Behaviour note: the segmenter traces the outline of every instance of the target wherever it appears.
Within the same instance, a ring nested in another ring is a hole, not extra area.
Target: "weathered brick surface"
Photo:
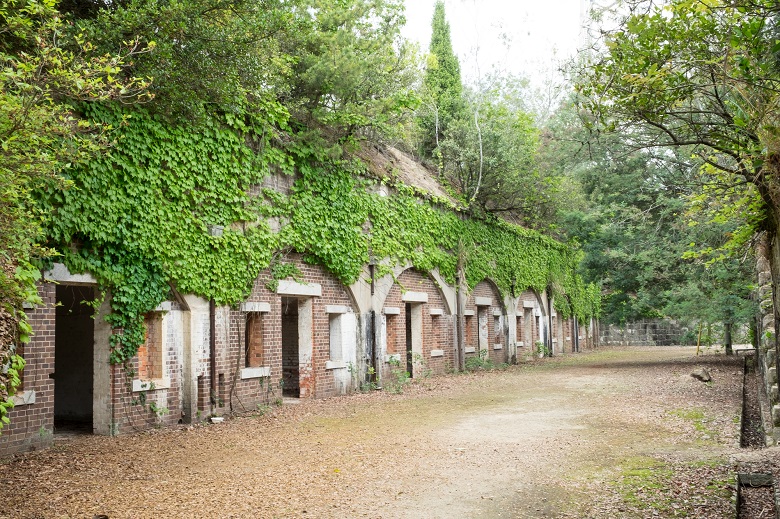
[[[171,302],[171,311],[166,313],[154,312],[147,315],[146,323],[151,329],[147,331],[146,352],[141,352],[130,362],[131,376],[121,365],[105,366],[111,373],[111,384],[113,412],[113,432],[117,434],[143,430],[163,425],[172,425],[182,422],[181,390],[182,386],[182,350],[183,346],[182,309],[176,302]],[[170,387],[138,392],[132,392],[132,383],[133,379],[146,380],[163,378],[170,382]],[[143,371],[140,366],[148,361],[152,360]],[[156,351],[158,348],[163,350],[162,354]],[[108,347],[105,345],[96,345],[96,347]],[[162,368],[156,363],[163,362]]]
[[[111,432],[118,434],[179,423],[186,418],[184,406],[185,341],[192,340],[193,396],[200,419],[212,412],[248,411],[281,398],[284,374],[283,322],[287,322],[287,335],[295,339],[302,333],[297,364],[291,351],[288,364],[296,365],[299,384],[294,384],[295,369],[289,370],[286,388],[302,398],[332,396],[351,389],[360,382],[349,368],[361,363],[366,330],[348,289],[322,267],[305,263],[300,255],[292,255],[286,259],[300,269],[300,284],[320,284],[321,296],[280,295],[269,289],[271,278],[269,271],[260,272],[247,299],[250,311],[219,306],[214,312],[216,353],[215,366],[216,379],[212,391],[209,346],[209,315],[202,307],[191,315],[175,301],[169,301],[171,311],[147,314],[147,340],[130,364],[130,375],[123,366],[105,365],[103,375],[109,382]],[[455,319],[434,279],[412,268],[400,274],[384,300],[383,308],[398,308],[398,315],[378,311],[377,331],[387,334],[379,339],[379,377],[391,377],[387,355],[400,354],[402,367],[406,368],[407,324],[416,326],[414,376],[444,373],[455,366]],[[0,455],[52,443],[54,400],[54,381],[48,377],[54,371],[55,311],[56,294],[53,284],[45,283],[39,288],[46,305],[29,313],[36,334],[24,353],[28,363],[24,378],[24,389],[36,391],[36,403],[16,408],[11,413],[12,424],[0,435]],[[540,339],[540,317],[522,304],[527,300],[539,308],[535,293],[524,291],[516,309],[517,315],[508,317],[497,287],[487,280],[479,283],[466,299],[465,337],[466,346],[476,350],[466,356],[473,357],[481,348],[494,363],[508,362],[507,318],[516,319],[516,341],[524,341],[527,349]],[[358,355],[331,360],[331,331],[341,328],[330,325],[345,311],[352,314],[356,329],[337,336],[354,343],[334,345],[334,357],[338,351],[356,351]],[[571,320],[555,321],[553,332],[566,352],[571,350],[575,331]],[[154,379],[169,385],[146,391],[132,391],[133,380]],[[406,292],[426,293],[428,302],[404,302]],[[307,342],[311,345],[311,358],[306,362],[300,360]],[[96,351],[107,351],[108,344],[95,344]],[[309,322],[310,337],[302,332]],[[150,404],[162,412],[155,413]]]
[[[516,342],[523,342],[523,346],[519,347],[519,351],[526,353],[534,351],[536,347],[536,343],[541,341],[540,327],[542,316],[538,316],[536,309],[540,307],[538,298],[534,292],[530,290],[524,290],[518,299],[516,311]],[[525,307],[527,304],[531,304],[532,308]]]
[[[398,278],[385,299],[384,308],[400,308],[400,315],[385,315],[386,325],[386,354],[400,354],[401,367],[406,367],[407,306],[403,299],[403,293],[408,291],[426,293],[428,297],[427,303],[409,303],[421,305],[422,345],[421,361],[413,371],[416,377],[420,374],[441,374],[454,367],[454,317],[449,311],[439,288],[430,277],[414,269],[406,269]],[[390,377],[392,366],[383,358],[379,368],[382,377]],[[433,350],[443,350],[443,356],[431,357]],[[442,310],[442,315],[431,315],[431,310]]]
[[[23,391],[35,391],[35,404],[18,405],[9,412],[10,424],[3,428],[0,437],[0,456],[36,448],[41,448],[51,445],[53,440],[54,398],[54,381],[50,376],[54,371],[55,306],[56,303],[55,285],[51,283],[44,283],[39,286],[39,292],[44,304],[33,310],[27,310],[29,321],[35,333],[22,353],[26,362]]]
[[[489,358],[496,363],[508,362],[506,342],[506,326],[504,321],[506,314],[501,297],[495,285],[487,281],[481,281],[474,288],[467,298],[465,308],[468,314],[473,311],[473,315],[467,315],[465,319],[464,339],[466,348],[474,347],[475,352],[466,354],[467,359],[479,354],[480,350],[484,350]],[[479,306],[475,304],[477,298],[489,298],[491,302],[490,306]],[[501,316],[493,315],[497,313]],[[500,349],[495,348],[500,345]]]
[[[282,296],[267,288],[271,278],[269,271],[264,271],[257,277],[247,301],[269,303],[271,312],[249,313],[234,309],[225,310],[225,321],[218,320],[216,373],[222,375],[225,382],[225,398],[219,403],[217,412],[250,410],[283,396],[280,383],[283,379],[282,336],[283,302],[299,300],[294,296]],[[296,265],[301,273],[299,282],[303,284],[317,283],[322,287],[322,297],[311,297],[312,341],[312,356],[310,364],[298,374],[301,378],[300,397],[325,397],[339,394],[341,389],[337,384],[336,370],[325,368],[330,355],[329,317],[325,310],[328,305],[344,306],[356,312],[346,288],[331,274],[322,267],[304,263],[300,255],[291,255],[287,261]],[[241,370],[246,367],[245,347],[248,315],[252,318],[260,320],[261,354],[263,366],[270,369],[270,377],[241,379]],[[209,386],[209,372],[206,368],[199,382],[199,403],[203,403],[202,391]],[[290,322],[294,326],[295,320],[289,315]],[[303,318],[299,314],[298,323]]]

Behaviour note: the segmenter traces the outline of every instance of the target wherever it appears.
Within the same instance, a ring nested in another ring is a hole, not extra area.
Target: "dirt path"
[[[571,355],[494,372],[451,376],[419,381],[399,396],[381,392],[284,406],[266,414],[230,420],[222,424],[160,431],[117,438],[83,437],[63,443],[51,450],[18,457],[1,465],[0,495],[13,497],[0,504],[0,517],[91,517],[99,513],[114,518],[165,517],[359,517],[382,518],[523,517],[724,517],[731,511],[731,477],[737,446],[741,383],[741,358],[717,356],[694,357],[692,348],[646,348]],[[713,377],[712,384],[699,383],[689,375],[696,366],[707,366]]]

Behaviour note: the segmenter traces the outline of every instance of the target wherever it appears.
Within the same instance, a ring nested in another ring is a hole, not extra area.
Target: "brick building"
[[[161,426],[196,422],[211,416],[252,410],[285,398],[324,398],[383,383],[396,370],[407,371],[412,378],[436,375],[461,368],[467,359],[479,356],[496,364],[513,363],[523,356],[537,353],[536,343],[552,344],[553,353],[577,351],[576,337],[585,335],[570,321],[557,321],[546,294],[526,290],[516,296],[502,293],[491,279],[485,279],[469,290],[447,282],[437,271],[423,272],[406,265],[393,267],[390,273],[377,275],[382,259],[363,266],[363,273],[348,287],[322,266],[306,263],[300,254],[288,254],[284,261],[298,268],[298,276],[274,281],[270,270],[260,271],[245,301],[232,307],[216,305],[200,297],[170,290],[167,300],[144,316],[146,339],[126,369],[110,362],[109,337],[115,332],[105,319],[111,309],[111,293],[101,295],[96,280],[89,274],[72,275],[62,263],[45,273],[38,288],[44,304],[26,310],[35,334],[21,352],[26,361],[22,386],[13,398],[16,405],[9,413],[11,423],[0,434],[0,455],[51,445],[55,431],[69,430],[102,435],[114,435]],[[268,176],[262,187],[289,193],[291,179],[283,176]]]

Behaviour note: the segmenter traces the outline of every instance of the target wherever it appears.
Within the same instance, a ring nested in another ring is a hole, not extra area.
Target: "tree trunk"
[[[724,337],[724,341],[725,351],[726,355],[733,355],[732,338],[732,332],[731,334],[732,326],[732,322],[728,321],[724,323],[725,332]]]

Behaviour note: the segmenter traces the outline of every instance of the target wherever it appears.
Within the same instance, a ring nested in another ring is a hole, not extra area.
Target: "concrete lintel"
[[[347,366],[346,362],[342,360],[333,361],[329,360],[330,361],[326,361],[325,368],[326,370],[341,369],[346,368]]]
[[[156,312],[167,312],[171,311],[172,307],[172,302],[170,301],[164,301],[158,305],[154,310]]]
[[[81,285],[96,285],[97,281],[90,273],[82,274],[72,274],[64,264],[60,263],[54,263],[52,269],[44,273],[44,280],[49,281],[54,281],[66,284]]]
[[[443,357],[444,355],[444,350],[438,349],[436,350],[431,350],[430,355],[432,357]]]
[[[33,390],[29,390],[23,391],[17,393],[11,397],[11,400],[14,404],[14,406],[21,406],[35,404],[36,402],[36,392]]]
[[[491,306],[492,304],[492,298],[488,297],[475,297],[475,305],[478,306]]]
[[[341,305],[325,305],[325,313],[330,314],[345,314],[350,312],[350,310],[347,306]]]
[[[525,301],[524,299],[523,304],[523,308],[529,309],[533,309],[535,306],[534,302],[530,301]]]
[[[474,353],[476,352],[476,348],[472,346],[468,347],[465,347],[465,353]]]
[[[424,292],[416,292],[408,291],[402,294],[402,301],[406,302],[417,303],[428,303],[428,294]]]
[[[495,317],[502,316],[503,314],[502,310],[499,308],[497,308],[493,310],[493,316]]]
[[[519,341],[515,343],[519,347],[524,347],[524,341]]]
[[[251,302],[247,301],[240,304],[240,311],[245,312],[268,313],[272,310],[269,302]]]
[[[250,367],[248,368],[242,368],[240,372],[240,377],[242,380],[249,379],[268,377],[270,377],[270,367]]]
[[[276,292],[280,295],[285,295],[307,297],[321,297],[322,293],[321,285],[317,283],[305,284],[287,280],[280,280]]]
[[[381,312],[385,315],[400,315],[400,308],[396,307],[385,307]]]
[[[395,362],[400,362],[400,354],[388,354],[390,355],[385,355],[385,359],[384,359],[386,363]]]
[[[444,315],[444,313],[443,309],[439,308],[433,308],[431,309],[430,310],[430,315],[433,316],[440,316]]]
[[[163,378],[161,379],[146,380],[134,379],[132,382],[132,392],[149,391],[151,390],[168,389],[171,387],[171,382],[170,378]]]
[[[503,349],[503,345],[499,343],[495,344],[493,346],[494,351],[495,350],[501,350]]]
[[[466,316],[473,316],[475,315],[475,311],[473,310],[464,310],[463,315]]]

